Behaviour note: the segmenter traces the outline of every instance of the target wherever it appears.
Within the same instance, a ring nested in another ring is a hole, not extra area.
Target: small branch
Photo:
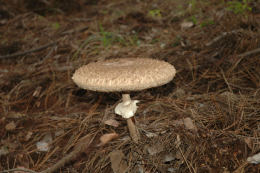
[[[255,54],[260,53],[260,48],[258,48],[253,50],[252,50],[239,55],[237,56],[242,58]]]
[[[91,145],[95,137],[96,136],[92,137],[90,141],[86,144],[87,143],[80,142],[80,144],[79,145],[75,147],[74,151],[73,151],[64,157],[55,164],[49,168],[39,173],[52,173],[58,169],[62,167],[66,164],[74,159],[85,150]]]
[[[81,32],[83,32],[89,28],[88,26],[84,26],[79,28],[69,30],[67,31],[62,32],[60,35],[64,35],[76,33]]]
[[[17,168],[1,171],[0,172],[1,173],[7,173],[17,171],[22,171],[32,173],[52,173],[56,171],[58,169],[62,167],[66,164],[74,159],[86,150],[92,143],[95,137],[94,135],[88,143],[85,143],[80,141],[79,143],[72,152],[67,155],[60,160],[52,166],[45,170],[40,172],[36,172],[29,169],[23,168]],[[84,138],[83,136],[82,140]]]
[[[0,173],[7,173],[17,171],[27,172],[32,173],[39,173],[32,170],[24,168],[15,168],[13,169],[12,169],[0,171]]]
[[[57,44],[57,41],[54,41],[54,42],[46,44],[37,48],[36,48],[22,52],[20,52],[8,55],[0,56],[0,59],[14,58],[19,56],[23,56],[27,54],[34,53],[32,52],[37,52],[43,50],[56,44]]]
[[[207,43],[206,44],[207,47],[212,46],[212,45],[220,40],[226,36],[232,34],[236,33],[242,30],[240,30],[239,28],[239,30],[229,31],[231,32],[226,32],[220,33],[222,34],[216,37],[211,41]]]

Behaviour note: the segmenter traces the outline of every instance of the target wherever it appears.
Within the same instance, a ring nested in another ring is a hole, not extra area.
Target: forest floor
[[[113,0],[109,1],[101,0],[35,0],[0,0],[0,140],[0,172],[9,172],[22,173],[26,172],[113,173],[226,173],[260,173],[260,158],[253,160],[252,156],[260,153],[260,4],[259,0],[227,1],[214,0],[210,1],[202,0]],[[128,57],[145,57],[163,60],[175,66],[177,72],[175,78],[168,85],[132,93],[131,97],[140,101],[135,120],[142,139],[139,143],[134,143],[129,136],[126,121],[114,113],[115,105],[120,102],[121,93],[102,93],[80,89],[73,82],[71,78],[75,70],[81,66],[90,62],[114,58],[125,58]]]

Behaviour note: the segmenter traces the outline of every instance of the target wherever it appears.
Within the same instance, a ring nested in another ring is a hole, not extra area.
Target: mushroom
[[[140,140],[140,136],[135,124],[132,119],[138,107],[136,104],[140,101],[136,100],[131,100],[130,96],[129,91],[138,91],[146,89],[163,85],[167,83],[172,80],[175,75],[176,71],[174,67],[170,64],[164,61],[154,59],[146,58],[117,58],[103,61],[93,62],[83,66],[76,70],[72,78],[75,83],[81,88],[95,91],[106,92],[126,92],[122,96],[122,102],[118,104],[115,108],[115,113],[122,116],[123,118],[127,119],[127,124],[129,129],[130,135],[134,142],[136,143]]]

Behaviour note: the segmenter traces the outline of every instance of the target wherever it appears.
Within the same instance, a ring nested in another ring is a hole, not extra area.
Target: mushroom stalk
[[[122,116],[123,118],[127,119],[127,123],[130,135],[134,142],[137,143],[140,139],[140,135],[138,130],[133,121],[135,112],[136,112],[137,108],[136,103],[140,102],[137,100],[131,100],[130,95],[128,94],[123,94],[122,97],[122,102],[117,105],[115,109],[115,113]]]
[[[140,136],[139,132],[137,128],[132,120],[132,118],[128,118],[130,119],[127,119],[127,123],[129,131],[131,137],[135,143],[138,143],[139,139],[140,141]]]
[[[124,102],[131,101],[130,94],[122,94],[122,101]]]

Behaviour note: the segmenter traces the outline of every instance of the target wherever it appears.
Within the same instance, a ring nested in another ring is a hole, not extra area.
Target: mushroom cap
[[[144,58],[118,58],[102,61],[96,62],[92,62],[88,64],[83,66],[76,70],[72,78],[75,83],[81,88],[96,91],[106,92],[123,91],[136,91],[159,86],[163,85],[167,83],[172,80],[176,73],[175,68],[170,64],[164,61],[154,59]]]

